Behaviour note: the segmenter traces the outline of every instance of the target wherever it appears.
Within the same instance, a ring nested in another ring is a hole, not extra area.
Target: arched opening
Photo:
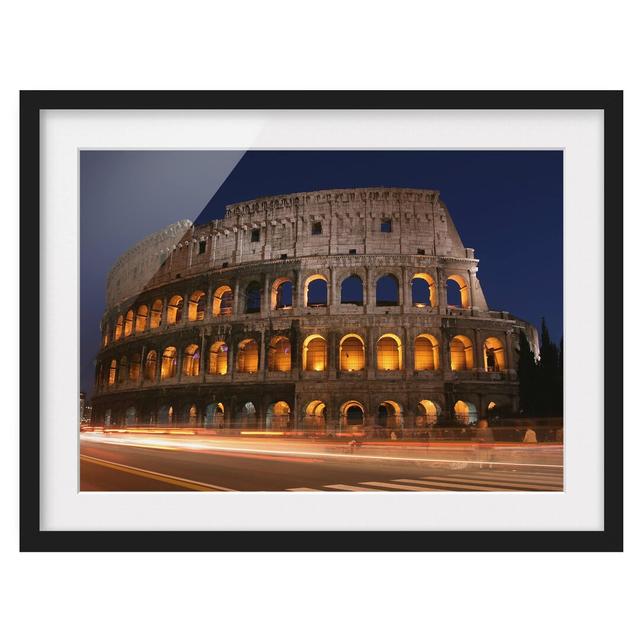
[[[187,416],[187,421],[190,426],[197,426],[198,422],[198,410],[196,405],[192,404],[188,409]]]
[[[393,334],[386,334],[378,339],[377,346],[377,369],[383,371],[394,371],[402,369],[402,344],[399,338]]]
[[[317,274],[307,278],[304,291],[305,305],[307,307],[327,307],[328,296],[327,281],[325,276]]]
[[[434,279],[429,274],[423,273],[415,274],[411,282],[412,300],[412,305],[419,308],[429,307],[433,307],[437,306],[437,293]]]
[[[316,334],[306,338],[303,344],[303,369],[306,371],[325,371],[327,366],[327,344],[324,338]]]
[[[379,426],[390,429],[398,429],[402,427],[402,412],[398,403],[394,401],[384,401],[378,406],[377,423]]]
[[[105,347],[108,345],[109,341],[109,329],[108,325],[105,325],[103,331],[102,342],[102,346]]]
[[[460,400],[458,400],[454,406],[454,415],[457,423],[467,425],[477,423],[478,416],[476,407],[472,403]]]
[[[245,290],[245,313],[250,314],[255,313],[259,313],[261,309],[261,297],[260,284],[254,281],[249,284]]]
[[[376,283],[376,306],[399,306],[399,286],[397,278],[394,275],[388,274],[379,278]]]
[[[285,336],[277,336],[271,339],[268,354],[268,370],[276,372],[287,372],[291,370],[291,345],[289,339]]]
[[[150,327],[152,329],[158,328],[161,324],[163,305],[162,300],[156,299],[153,303],[151,308]]]
[[[217,341],[209,347],[209,364],[208,373],[215,375],[226,375],[228,371],[228,347],[224,341]]]
[[[224,424],[224,406],[221,402],[215,403],[206,404],[204,419],[204,427],[223,428]]]
[[[259,366],[259,348],[257,342],[253,339],[245,339],[239,343],[238,347],[237,362],[237,371],[241,373],[257,373]]]
[[[117,362],[114,358],[110,364],[109,370],[108,383],[110,385],[114,385],[116,381],[117,375]]]
[[[141,353],[135,353],[131,358],[129,369],[129,379],[132,381],[137,381],[139,380],[141,364]]]
[[[452,275],[447,278],[447,305],[452,307],[465,308],[469,308],[469,290],[465,278],[459,275]]]
[[[206,294],[202,291],[194,291],[190,297],[188,307],[188,321],[199,321],[204,320],[206,303]]]
[[[240,413],[240,428],[245,429],[255,429],[257,426],[257,414],[255,406],[252,402],[246,402],[242,407]]]
[[[231,288],[226,285],[222,285],[215,290],[213,297],[213,316],[220,316],[231,315],[233,310],[233,293]]]
[[[471,341],[467,336],[459,335],[452,338],[450,345],[451,367],[452,371],[461,371],[473,369],[473,345]]]
[[[161,379],[169,379],[175,377],[177,370],[177,351],[175,347],[171,346],[165,349],[162,356],[161,367]]]
[[[494,372],[503,371],[506,367],[505,356],[505,352],[502,341],[495,337],[488,337],[484,343],[484,367],[487,372]]]
[[[182,366],[183,375],[191,377],[200,375],[200,353],[198,345],[194,344],[190,344],[185,348],[183,356],[183,368]]]
[[[441,412],[439,405],[433,401],[429,400],[422,400],[417,404],[416,421],[416,428],[429,427],[435,425]]]
[[[279,401],[272,404],[268,407],[266,415],[266,430],[283,431],[289,429],[290,415],[290,407],[285,401]]]
[[[125,317],[124,326],[124,336],[127,337],[131,335],[133,331],[133,327],[134,313],[133,309],[129,309]]]
[[[150,350],[146,357],[144,372],[144,379],[149,381],[153,381],[156,379],[157,367],[157,352],[154,350]]]
[[[125,426],[131,426],[137,424],[137,415],[135,406],[129,406],[125,412]]]
[[[273,284],[271,290],[271,309],[288,309],[292,307],[293,301],[293,285],[291,281],[286,278],[278,278]]]
[[[145,331],[149,312],[147,305],[140,305],[137,310],[136,315],[136,323],[135,330],[136,334],[141,333]]]
[[[167,309],[167,324],[171,325],[180,322],[182,318],[183,300],[182,296],[178,295],[174,295],[169,301]]]
[[[309,402],[305,410],[304,425],[306,429],[315,430],[325,430],[326,426],[326,404],[318,399],[313,401]]]
[[[158,424],[173,424],[174,411],[172,405],[164,405],[159,408],[158,413]]]
[[[363,283],[361,278],[356,275],[351,275],[342,281],[341,288],[341,304],[352,304],[362,306],[364,297],[363,292]]]
[[[439,360],[439,346],[435,337],[429,334],[422,334],[417,336],[414,342],[414,369],[417,371],[432,370],[436,370],[440,367]]]
[[[119,315],[116,321],[116,323],[114,329],[114,340],[116,341],[118,340],[122,337],[124,320],[122,315]]]
[[[363,370],[365,366],[365,347],[363,339],[359,336],[355,334],[348,334],[341,339],[340,344],[340,370],[350,372]]]
[[[118,374],[118,383],[123,383],[127,380],[128,374],[128,358],[125,356],[123,356],[120,361],[119,365]]]
[[[350,430],[359,428],[363,426],[365,418],[364,406],[358,401],[353,400],[345,402],[341,407],[340,412],[340,423],[341,429],[345,429]]]

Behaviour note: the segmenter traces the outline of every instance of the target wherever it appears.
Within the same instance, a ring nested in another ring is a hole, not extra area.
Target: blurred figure
[[[479,469],[486,468],[492,469],[493,465],[491,464],[492,458],[492,444],[494,440],[493,430],[489,426],[488,420],[484,419],[480,419],[477,424],[475,439],[479,443],[478,452],[478,459],[482,464],[478,465]]]
[[[527,425],[523,440],[523,443],[530,444],[537,444],[537,437],[535,432],[530,425]]]
[[[390,439],[394,441],[397,440],[397,436],[395,432],[395,431],[392,430],[390,434]]]

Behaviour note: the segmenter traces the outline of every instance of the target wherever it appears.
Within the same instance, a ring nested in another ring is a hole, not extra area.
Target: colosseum
[[[108,425],[174,424],[224,429],[349,432],[360,429],[416,429],[436,424],[473,423],[480,417],[512,414],[518,410],[517,351],[519,332],[523,330],[536,354],[539,342],[535,328],[507,312],[489,310],[478,276],[478,262],[473,249],[465,248],[438,190],[379,188],[325,190],[266,197],[227,206],[224,217],[196,226],[186,219],[148,237],[121,256],[108,275],[101,349],[97,357],[93,423]]]

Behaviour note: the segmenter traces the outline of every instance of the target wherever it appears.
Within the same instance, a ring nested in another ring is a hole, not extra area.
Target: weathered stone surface
[[[420,401],[433,401],[444,417],[452,416],[459,399],[484,416],[491,401],[504,413],[517,410],[517,331],[524,330],[537,351],[536,329],[507,313],[489,310],[477,276],[478,263],[473,250],[464,247],[447,209],[436,190],[375,188],[332,190],[267,197],[228,206],[225,218],[195,227],[185,220],[145,239],[122,256],[109,274],[103,328],[103,346],[97,358],[94,422],[149,424],[166,420],[165,414],[171,406],[173,422],[236,425],[345,428],[348,403],[355,402],[364,410],[365,424],[374,424],[383,404],[392,424],[401,428],[424,423]],[[353,333],[364,342],[364,367],[358,371],[347,371],[341,364],[341,340]],[[389,334],[400,344],[401,369],[388,371],[378,368],[377,340]],[[437,345],[437,368],[416,370],[416,338],[427,333]],[[305,341],[316,334],[326,340],[325,370],[309,370]],[[380,305],[375,295],[378,278],[390,275],[398,281],[397,305]],[[341,297],[342,281],[355,274],[364,283],[360,304],[345,303]],[[208,373],[211,349],[225,342],[228,364],[226,375]],[[252,338],[259,352],[256,372],[242,372],[238,354]],[[315,278],[326,281],[326,305],[307,306],[307,287]],[[175,347],[175,376],[161,379],[162,354],[169,347]],[[459,306],[447,305],[446,281],[453,278],[462,289]],[[413,278],[422,279],[429,288],[428,300],[412,299]],[[292,286],[292,305],[281,309],[278,287],[287,280]],[[170,305],[177,295],[185,299],[181,319],[172,325]],[[462,370],[452,370],[451,345],[458,335],[465,355],[453,355],[454,362],[466,361]],[[234,295],[227,315],[217,315],[224,286]],[[291,418],[272,415],[274,402],[288,404]],[[270,358],[282,358],[279,367],[290,357],[290,371],[270,370]],[[325,406],[323,419],[309,414],[318,400]],[[153,327],[153,303],[162,307],[158,327]],[[157,369],[145,366],[150,352],[157,353]],[[198,303],[188,304],[195,291],[203,293]],[[211,413],[220,402],[225,417]],[[252,403],[256,414],[247,416],[246,403]],[[250,303],[259,301],[260,310],[250,313]],[[486,344],[497,347],[487,356]],[[200,371],[191,376],[196,359]],[[195,344],[197,358],[188,356]]]

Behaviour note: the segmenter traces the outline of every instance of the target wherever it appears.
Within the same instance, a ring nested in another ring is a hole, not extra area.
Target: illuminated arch
[[[228,372],[228,345],[223,341],[218,341],[210,346],[209,351],[208,373],[215,375],[226,375]]]
[[[133,309],[129,309],[125,317],[124,326],[124,336],[127,337],[131,335],[133,331],[133,327],[134,313]]]
[[[416,423],[416,427],[425,427],[434,425],[436,423],[441,412],[440,406],[434,401],[425,399],[420,401],[417,406]]]
[[[365,346],[364,341],[359,335],[351,333],[344,336],[340,341],[339,347],[340,355],[340,371],[360,371],[364,369],[365,365]]]
[[[502,341],[495,337],[489,337],[484,342],[483,348],[484,362],[484,367],[485,371],[502,371],[506,369],[505,350]]]
[[[182,317],[183,304],[184,302],[183,297],[179,295],[173,295],[169,301],[167,309],[167,324],[172,325],[177,323],[181,321]]]
[[[153,303],[151,308],[150,327],[152,329],[158,328],[161,323],[163,307],[163,303],[161,299],[156,299]]]
[[[327,293],[328,282],[327,278],[321,274],[315,274],[310,276],[305,280],[304,287],[304,307],[322,307],[327,306],[328,302],[328,291]]]
[[[136,314],[135,330],[136,334],[144,332],[146,329],[146,325],[149,313],[149,309],[147,305],[143,304],[138,307]]]
[[[216,428],[222,428],[224,425],[224,405],[219,402],[214,402],[206,405],[204,417],[204,425]]]
[[[168,379],[175,377],[177,370],[177,351],[175,347],[169,346],[163,351],[161,365],[161,380]]]
[[[460,400],[458,400],[454,406],[454,412],[455,418],[458,423],[467,425],[477,423],[478,416],[476,407],[472,403]]]
[[[158,413],[158,424],[169,424],[173,423],[174,415],[173,405],[164,405],[159,408]]]
[[[108,379],[108,385],[113,385],[116,383],[117,375],[117,362],[114,358],[110,363]]]
[[[206,296],[205,292],[199,290],[192,293],[190,296],[188,307],[188,321],[199,321],[204,320],[206,303]]]
[[[145,360],[144,375],[144,379],[149,381],[153,381],[156,379],[157,371],[157,353],[155,350],[151,350],[147,355]]]
[[[467,282],[463,276],[454,274],[447,277],[447,302],[448,306],[467,308],[470,308],[469,293]],[[450,285],[450,283],[455,283],[455,285]]]
[[[365,412],[363,404],[355,400],[351,400],[342,404],[340,408],[340,424],[342,428],[351,428],[364,426],[365,418]]]
[[[376,306],[399,306],[399,285],[397,277],[392,274],[385,274],[378,278],[376,282]]]
[[[386,400],[378,405],[377,424],[380,426],[393,429],[402,427],[402,410],[400,406],[397,402],[390,400]]]
[[[196,404],[191,404],[187,412],[187,417],[189,425],[194,426],[198,424],[198,410]]]
[[[320,400],[313,400],[306,405],[303,421],[304,427],[313,430],[324,430],[326,427],[326,404]]]
[[[276,336],[271,339],[268,354],[268,371],[287,372],[291,370],[291,344],[289,340],[286,336]]]
[[[131,361],[129,367],[129,380],[133,381],[137,381],[139,380],[141,364],[141,353],[136,353],[131,357]]]
[[[354,304],[360,306],[362,306],[364,302],[364,294],[363,281],[358,275],[352,274],[343,280],[341,284],[341,298],[340,300],[341,304]]]
[[[123,328],[124,322],[123,316],[122,314],[118,316],[114,329],[114,341],[119,340],[122,336],[123,332]]]
[[[241,428],[250,429],[255,429],[257,425],[257,414],[255,406],[252,402],[247,402],[241,407],[240,414],[240,424]]]
[[[184,349],[182,369],[183,375],[191,377],[198,376],[200,372],[200,351],[198,345],[194,344],[190,344]]]
[[[292,307],[293,301],[293,284],[291,280],[285,277],[281,277],[274,281],[271,287],[270,303],[271,309],[288,309]]]
[[[327,344],[325,339],[316,333],[307,337],[303,344],[303,369],[306,371],[325,371],[327,367]]]
[[[122,356],[119,363],[118,372],[118,383],[122,383],[126,381],[128,376],[128,360],[127,356]]]
[[[290,416],[291,411],[289,405],[283,401],[279,401],[270,405],[267,409],[265,423],[267,430],[274,430],[278,431],[287,430],[289,426]]]
[[[439,355],[439,344],[435,337],[429,334],[420,334],[415,338],[414,345],[414,368],[416,371],[431,370],[436,370],[440,368]]]
[[[220,316],[231,315],[233,311],[233,290],[227,285],[222,285],[215,290],[213,297],[213,316]]]
[[[250,338],[242,341],[238,344],[237,363],[237,371],[241,373],[257,373],[259,366],[259,347],[255,339]]]
[[[429,306],[434,307],[438,305],[437,296],[437,289],[433,277],[426,273],[416,273],[411,280],[412,302],[413,306],[421,308]]]
[[[467,336],[461,335],[457,335],[450,341],[451,370],[456,371],[472,370],[474,365],[473,350],[473,343]]]
[[[399,337],[394,334],[389,333],[380,337],[377,342],[377,369],[383,371],[396,371],[402,369],[402,344]]]

